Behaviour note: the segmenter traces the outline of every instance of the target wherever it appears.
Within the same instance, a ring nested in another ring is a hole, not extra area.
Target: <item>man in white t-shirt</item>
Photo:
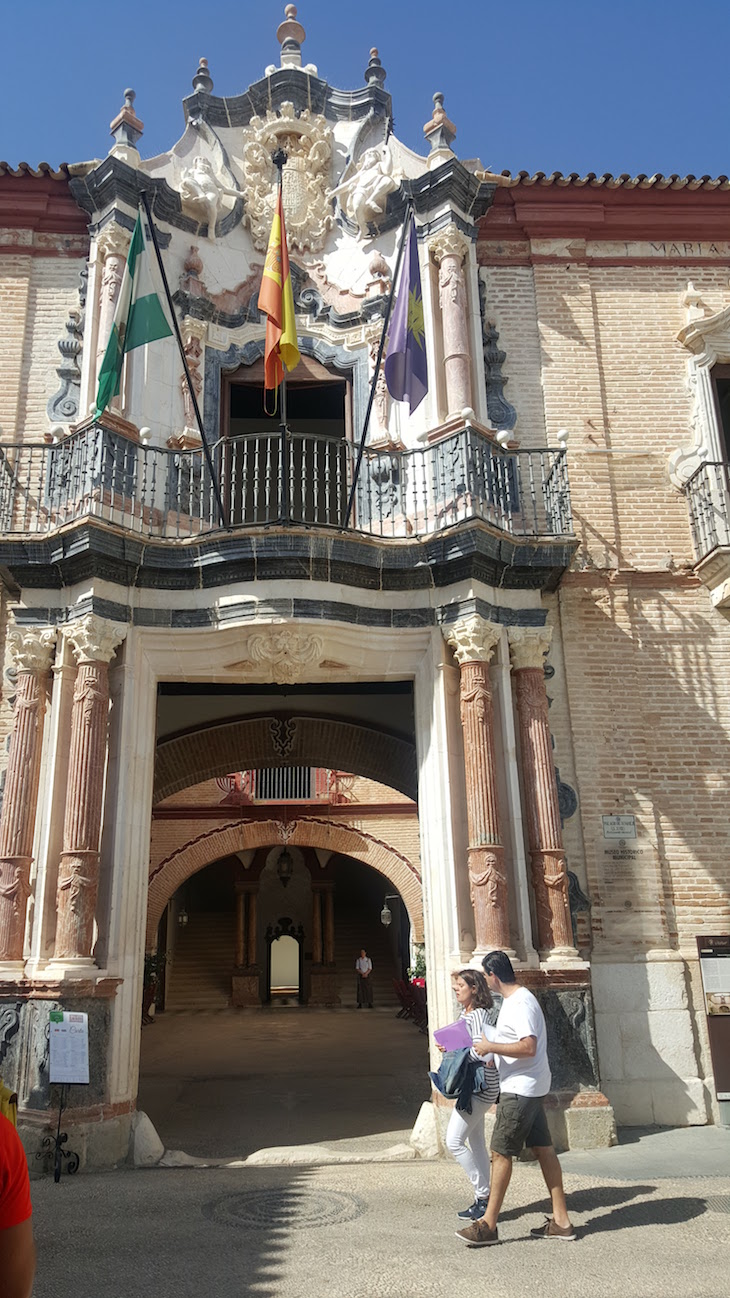
[[[498,1243],[497,1220],[511,1178],[513,1158],[527,1145],[536,1156],[551,1197],[553,1213],[542,1226],[531,1230],[533,1237],[575,1240],[575,1233],[567,1213],[560,1163],[553,1147],[542,1100],[551,1087],[551,1074],[547,1056],[547,1040],[544,1016],[537,1000],[528,989],[517,983],[511,961],[503,951],[492,951],[482,961],[489,990],[503,998],[496,1026],[473,1047],[481,1055],[493,1053],[499,1074],[500,1096],[491,1143],[492,1159],[491,1189],[485,1216],[455,1233],[468,1245],[479,1247]]]
[[[364,1007],[373,1008],[372,973],[372,962],[363,947],[355,963],[355,967],[358,975],[357,994],[357,1009]]]

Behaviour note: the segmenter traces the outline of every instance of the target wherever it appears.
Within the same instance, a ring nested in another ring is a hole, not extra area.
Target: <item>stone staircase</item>
[[[192,912],[188,925],[177,933],[173,962],[167,972],[166,1009],[170,1011],[224,1009],[231,1001],[231,974],[234,956],[234,913]]]

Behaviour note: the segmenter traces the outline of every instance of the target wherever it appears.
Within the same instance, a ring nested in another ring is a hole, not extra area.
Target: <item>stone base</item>
[[[63,1113],[61,1125],[61,1130],[69,1135],[63,1148],[77,1154],[79,1158],[79,1171],[107,1169],[117,1166],[127,1160],[129,1152],[132,1117],[129,1113],[101,1121],[77,1122]],[[44,1139],[50,1136],[55,1138],[56,1124],[50,1111],[44,1124],[19,1117],[18,1130],[27,1154],[31,1179],[53,1176],[54,1155],[53,1146],[43,1146]],[[64,1169],[61,1176],[67,1176]]]
[[[614,1112],[606,1096],[598,1091],[551,1092],[545,1099],[545,1109],[553,1145],[558,1153],[573,1149],[607,1148],[617,1143],[616,1125]],[[422,1107],[411,1135],[411,1141],[420,1157],[446,1156],[445,1134],[454,1103],[434,1091],[431,1104],[425,1103]],[[496,1112],[488,1111],[485,1117],[485,1137],[489,1148]],[[531,1159],[532,1155],[525,1150],[521,1157]]]
[[[232,1006],[240,1008],[261,1006],[260,987],[260,975],[257,969],[234,972],[232,976]]]
[[[341,1004],[337,989],[337,973],[335,969],[320,966],[316,966],[311,969],[310,980],[310,993],[308,1002],[310,1006],[335,1006]]]

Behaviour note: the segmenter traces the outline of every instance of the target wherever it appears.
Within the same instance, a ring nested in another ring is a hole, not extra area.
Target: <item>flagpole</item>
[[[280,387],[280,458],[281,486],[280,523],[285,526],[290,520],[290,497],[289,493],[290,455],[289,432],[287,425],[287,402],[286,365],[281,360],[282,376]],[[287,161],[287,153],[279,147],[272,155],[272,160],[278,171],[279,194],[282,200],[282,213],[283,215],[283,167]],[[282,215],[281,238],[283,243],[285,236],[285,226]]]
[[[348,527],[353,507],[357,483],[361,466],[378,377],[380,369],[395,292],[398,281],[406,240],[406,230],[413,213],[412,199],[408,198],[406,205],[399,249],[388,299],[376,362],[367,405],[363,428],[354,469],[344,525],[345,530]]]
[[[223,502],[211,452],[206,436],[196,394],[185,353],[176,313],[163,262],[146,190],[141,190],[140,197],[147,216],[151,237],[167,300],[192,404],[196,418],[206,461],[211,477],[211,482],[219,514],[221,525],[228,530],[230,526]]]

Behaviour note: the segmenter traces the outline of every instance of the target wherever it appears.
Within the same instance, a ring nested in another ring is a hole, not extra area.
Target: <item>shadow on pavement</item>
[[[657,1225],[681,1225],[707,1212],[707,1205],[705,1199],[693,1196],[680,1197],[655,1199],[647,1202],[632,1204],[617,1208],[613,1211],[597,1217],[590,1218],[582,1224],[580,1234],[597,1234],[602,1232]]]
[[[598,1187],[566,1193],[567,1202],[569,1211],[576,1213],[589,1212],[599,1208],[623,1204],[638,1197],[653,1193],[658,1189],[655,1185],[633,1185],[629,1186],[608,1186]],[[547,1212],[550,1203],[547,1194],[539,1200],[526,1206],[500,1212],[500,1220],[505,1221],[518,1218],[530,1212]]]

